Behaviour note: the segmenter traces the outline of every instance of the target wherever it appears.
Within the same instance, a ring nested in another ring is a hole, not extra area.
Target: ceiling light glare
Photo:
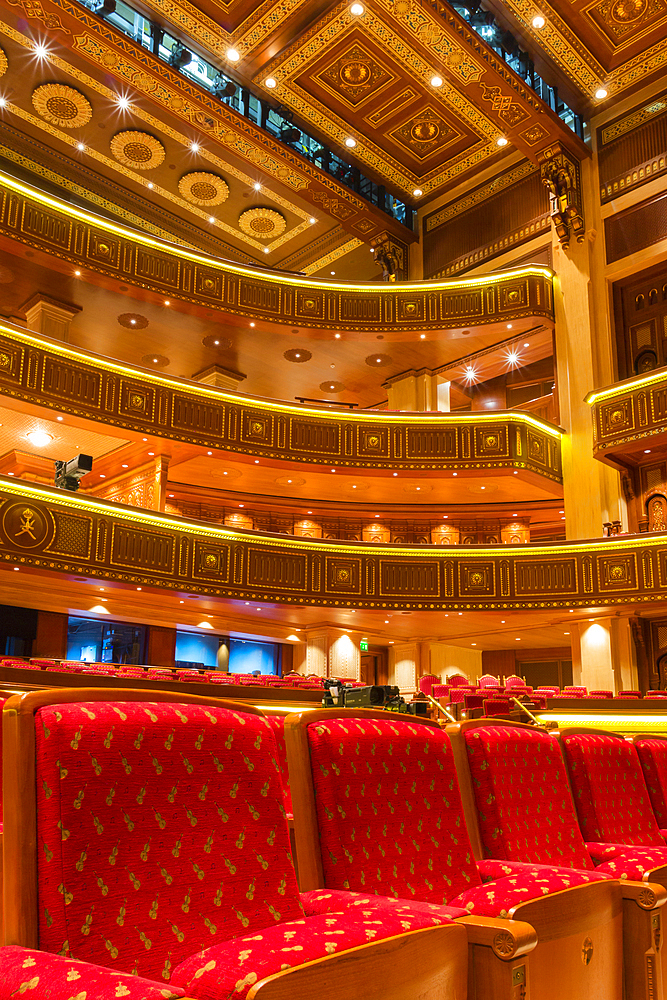
[[[499,147],[503,147],[507,145],[508,144],[508,140],[507,138],[503,136],[499,136],[496,141],[496,142]]]
[[[442,86],[443,82],[442,78],[437,75],[433,75],[430,81],[431,87],[438,88]]]
[[[261,183],[259,182],[255,182],[253,186],[254,190],[256,191],[260,191],[261,189]]]
[[[45,46],[41,44],[37,44],[34,49],[34,53],[38,58],[43,59],[48,57],[48,50]]]
[[[511,365],[516,365],[519,361],[519,355],[514,351],[510,351],[507,355],[507,362]]]
[[[264,247],[263,250],[264,253],[267,254],[271,251],[269,249],[268,247]]]
[[[240,54],[237,50],[233,48],[229,48],[226,53],[227,59],[232,62],[237,62],[240,58]]]
[[[199,153],[200,148],[199,144],[195,142],[192,142],[190,146],[191,152],[195,153]]]
[[[2,97],[0,97],[0,107],[4,107],[7,105],[7,101],[6,98]]]
[[[265,81],[265,86],[269,89],[275,89],[277,85],[276,79],[272,77],[268,77]]]
[[[608,91],[603,87],[601,87],[596,90],[595,95],[596,100],[604,100],[608,95]]]
[[[317,220],[313,217],[312,216],[309,220],[309,221],[311,225],[316,223]]]
[[[350,13],[355,16],[361,16],[364,12],[364,8],[362,4],[358,3],[353,3],[350,8]]]
[[[413,191],[413,195],[414,197],[418,197],[422,196],[423,192],[421,188],[415,188]]]
[[[345,140],[345,144],[347,148],[352,148],[356,147],[357,143],[355,139],[352,137],[347,137]]]
[[[36,447],[44,447],[51,443],[53,439],[51,435],[42,430],[34,430],[26,435],[31,444]]]
[[[82,142],[78,142],[77,145],[77,150],[82,151],[86,150],[85,149],[85,144]]]
[[[537,14],[532,20],[532,26],[536,29],[542,29],[545,25],[546,22],[544,16]]]
[[[128,98],[124,96],[120,95],[117,99],[117,104],[120,110],[127,110],[130,106],[130,102]]]
[[[149,181],[147,184],[147,187],[152,190],[154,187],[154,186],[153,182]]]
[[[209,223],[214,223],[215,221],[215,217],[211,216],[209,216],[209,220],[208,218]]]

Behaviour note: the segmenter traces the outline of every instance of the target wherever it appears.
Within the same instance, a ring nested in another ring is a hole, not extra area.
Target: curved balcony
[[[659,447],[663,448],[667,442],[667,367],[643,375],[630,378],[588,394],[586,400],[592,408],[595,428],[594,453],[597,458],[615,466],[622,465],[636,465],[645,460],[646,444],[653,450]]]
[[[39,260],[54,269],[78,267],[86,279],[109,287],[109,282],[141,288],[155,295],[161,303],[167,294],[172,303],[189,303],[231,318],[243,317],[290,328],[296,324],[305,329],[384,334],[484,326],[505,331],[507,323],[532,319],[553,323],[552,271],[544,267],[530,266],[511,271],[452,281],[356,284],[309,279],[297,274],[239,265],[155,238],[94,214],[0,173],[0,239],[28,245]]]
[[[346,544],[248,533],[137,509],[0,477],[0,539],[3,564],[30,567],[41,573],[70,575],[156,589],[162,592],[210,595],[222,599],[239,599],[342,608],[450,610],[534,609],[626,605],[664,600],[667,595],[667,535],[620,536],[613,540],[466,548],[390,547],[369,543]]]
[[[472,475],[482,469],[513,471],[561,484],[561,430],[524,411],[482,412],[471,414],[388,414],[377,412],[340,412],[240,396],[194,382],[158,374],[90,354],[28,332],[12,325],[0,323],[0,396],[152,437],[266,459],[334,467],[403,470],[456,470]]]

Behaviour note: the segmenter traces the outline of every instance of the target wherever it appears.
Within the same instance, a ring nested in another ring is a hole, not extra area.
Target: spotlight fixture
[[[350,8],[350,13],[355,16],[361,16],[364,12],[364,8],[362,4],[358,3],[353,3]]]
[[[253,185],[253,189],[256,191],[260,191],[261,189],[261,183],[259,182],[255,182]]]
[[[598,100],[604,100],[608,95],[608,91],[603,87],[601,87],[596,90],[594,97]]]
[[[536,29],[542,29],[545,25],[546,22],[544,16],[537,14],[532,20],[532,26]]]
[[[508,145],[508,140],[507,138],[503,136],[499,136],[496,141],[496,142],[499,147],[503,147],[507,145]]]
[[[357,143],[355,139],[352,137],[347,137],[345,140],[345,144],[347,148],[352,148],[356,147]]]
[[[107,16],[116,12],[116,0],[101,0],[101,2],[93,6],[93,12],[101,16]]]
[[[271,251],[269,249],[268,247],[264,247],[263,250],[264,253],[267,254]]]
[[[232,62],[237,62],[240,58],[240,54],[237,50],[233,48],[229,48],[226,53],[227,59]]]
[[[190,149],[192,153],[198,153],[200,149],[200,145],[196,142],[192,142],[190,146]]]
[[[443,83],[442,77],[435,75],[430,79],[430,83],[432,87],[437,88],[441,87]]]
[[[27,434],[26,437],[34,447],[39,447],[39,448],[47,446],[53,439],[53,436],[44,431],[40,430],[36,430]]]
[[[317,220],[313,217],[312,216],[309,220],[309,222],[311,225],[316,223]]]
[[[421,197],[423,193],[422,189],[416,187],[413,191],[413,196],[416,197]]]
[[[237,89],[235,84],[228,80],[226,80],[222,74],[219,74],[214,80],[211,88],[214,95],[221,99],[226,97],[230,98],[235,96]]]
[[[86,150],[85,149],[85,144],[82,142],[78,142],[77,145],[77,150],[82,151]]]
[[[49,53],[47,47],[40,43],[35,45],[34,52],[37,57],[41,59],[47,58]]]
[[[177,69],[182,69],[182,67],[189,64],[192,60],[192,54],[190,50],[185,47],[182,43],[177,41],[173,46],[168,61],[169,65]]]
[[[7,101],[6,98],[2,97],[0,97],[0,107],[4,107],[7,105]]]
[[[299,129],[293,126],[281,129],[280,136],[280,140],[287,144],[299,142],[301,138],[301,133]]]
[[[210,224],[215,222],[215,217],[211,216],[210,216],[208,220]]]
[[[269,89],[275,89],[277,85],[277,81],[272,77],[268,77],[265,81],[265,86]]]
[[[152,190],[154,187],[154,183],[150,181],[147,182],[147,187]]]
[[[130,108],[130,102],[128,98],[120,94],[117,98],[117,104],[118,108],[122,110],[126,110]]]

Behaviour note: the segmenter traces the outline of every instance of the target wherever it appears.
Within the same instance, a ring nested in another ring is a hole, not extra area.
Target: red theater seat
[[[534,727],[505,722],[484,723],[482,719],[446,728],[456,747],[460,778],[469,796],[463,800],[472,804],[467,813],[468,826],[485,857],[505,862],[511,869],[515,863],[551,864],[621,880],[627,928],[641,926],[644,941],[652,942],[651,926],[642,902],[642,887],[650,882],[649,908],[662,906],[667,896],[660,877],[665,849],[586,845],[579,826],[560,745],[555,737]],[[646,965],[631,931],[625,936],[626,988],[636,996],[649,998],[653,973]]]
[[[663,835],[667,828],[667,738],[656,736],[641,736],[636,736],[633,740],[644,776],[656,821]]]
[[[497,698],[485,698],[483,703],[484,715],[488,717],[509,715],[512,709],[517,707],[509,699]]]
[[[609,690],[592,690],[584,697],[589,698],[608,699],[613,698],[613,691]]]
[[[433,674],[426,674],[419,678],[419,688],[420,692],[428,695],[432,695],[432,689],[435,684],[441,684],[441,678]]]
[[[581,968],[580,941],[575,944],[564,910],[581,906],[588,916],[588,932],[613,954],[621,955],[621,926],[611,915],[621,906],[619,885],[593,870],[578,872],[552,866],[524,865],[520,871],[489,873],[476,863],[466,831],[451,745],[446,734],[433,724],[392,717],[381,712],[347,710],[337,716],[326,710],[288,716],[285,726],[294,813],[298,866],[304,891],[380,893],[425,904],[445,904],[468,911],[469,918],[463,918],[474,942],[479,918],[495,922],[493,935],[513,934],[511,917],[537,928],[538,947],[530,954],[527,975],[533,996],[559,997],[621,995],[620,965],[613,970],[601,963],[595,971],[596,985]],[[502,987],[497,957],[491,949],[475,946],[472,950],[473,981],[480,997],[496,1000],[517,995]],[[568,967],[568,987],[554,973],[554,956],[559,956],[559,969]],[[496,989],[486,992],[484,985],[495,961]]]
[[[16,761],[6,793],[14,803],[4,845],[10,905],[5,915],[6,940],[24,947],[0,949],[0,1000],[24,995],[62,1000],[152,1000],[160,996],[243,1000],[250,990],[261,1000],[263,980],[273,975],[286,978],[285,986],[269,996],[350,998],[357,977],[374,998],[410,996],[409,984],[416,974],[418,994],[438,1000],[444,988],[464,1000],[466,972],[465,933],[446,912],[388,911],[386,915],[352,911],[337,900],[335,911],[313,912],[299,894],[292,865],[273,730],[251,707],[149,690],[137,701],[138,692],[106,691],[86,692],[86,702],[73,701],[76,692],[51,690],[12,699],[12,723],[4,752]],[[35,795],[18,794],[33,767]],[[396,978],[407,985],[403,995],[391,991]],[[35,899],[19,887],[35,885]]]
[[[625,690],[619,692],[615,697],[619,699],[625,698],[632,699],[637,699],[641,698],[641,692],[636,690]]]
[[[597,844],[624,845],[641,848],[651,848],[655,858],[652,863],[653,867],[661,864],[667,866],[667,847],[658,827],[637,750],[634,744],[620,736],[605,732],[564,732],[561,738],[580,825],[585,841]]]
[[[478,683],[478,688],[500,688],[501,684],[499,678],[489,674],[485,674],[480,677]]]

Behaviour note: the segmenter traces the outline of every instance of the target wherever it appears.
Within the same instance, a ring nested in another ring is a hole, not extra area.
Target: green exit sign
[[[364,640],[360,640],[360,650],[363,651],[367,651],[368,649],[368,642]]]

